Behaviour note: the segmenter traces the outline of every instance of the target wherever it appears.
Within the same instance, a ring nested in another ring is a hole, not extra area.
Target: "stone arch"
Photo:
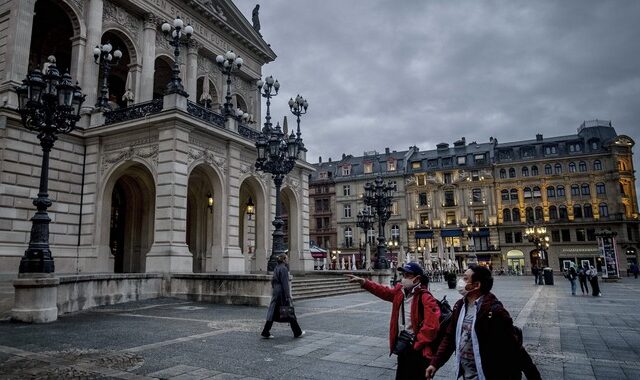
[[[303,255],[304,251],[303,246],[302,221],[301,216],[301,203],[296,191],[291,187],[286,185],[282,187],[281,195],[281,199],[283,214],[283,219],[286,211],[286,222],[284,228],[286,228],[285,235],[285,244],[288,248],[289,259],[291,269],[296,270],[303,270]]]
[[[132,36],[120,27],[113,26],[105,29],[101,37],[101,43],[109,43],[113,46],[113,50],[119,49],[122,53],[122,57],[118,65],[113,65],[110,70],[108,82],[109,92],[109,100],[112,105],[117,104],[118,107],[127,107],[126,102],[122,98],[127,88],[135,90],[135,84],[130,82],[127,87],[127,82],[131,68],[138,65],[138,52]],[[99,95],[102,87],[103,74],[100,69],[97,91]],[[133,75],[131,81],[133,82]]]
[[[99,249],[98,266],[98,271],[130,272],[145,272],[146,255],[153,243],[155,212],[155,192],[156,188],[155,175],[146,162],[134,159],[122,163],[111,169],[107,175],[104,187],[99,195],[97,204],[102,206],[98,215],[97,237]]]
[[[154,63],[154,71],[153,94],[154,99],[163,97],[167,85],[171,77],[174,59],[168,55],[164,54],[160,54],[155,57]]]
[[[234,104],[234,108],[238,108],[242,109],[245,113],[251,113],[251,110],[248,109],[248,104],[242,95],[238,93],[234,93],[233,96],[232,103]]]
[[[209,82],[209,93],[211,97],[211,109],[215,111],[219,111],[221,105],[219,101],[220,94],[218,90],[215,85],[215,81],[210,76],[205,74],[199,76],[196,81],[196,97],[192,100],[203,106],[205,105],[200,99],[203,92],[205,77]]]
[[[245,272],[263,272],[267,270],[267,264],[271,247],[269,245],[270,218],[272,214],[269,212],[270,206],[268,200],[267,191],[263,183],[254,174],[249,174],[240,180],[239,195],[239,245],[242,252],[245,256]],[[250,220],[247,211],[247,205],[250,196],[254,206],[254,214]]]

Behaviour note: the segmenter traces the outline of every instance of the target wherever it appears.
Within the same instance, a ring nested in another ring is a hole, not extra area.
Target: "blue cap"
[[[401,267],[398,267],[398,271],[414,274],[419,275],[423,275],[424,273],[423,269],[422,268],[418,263],[414,262],[410,262],[405,264]]]

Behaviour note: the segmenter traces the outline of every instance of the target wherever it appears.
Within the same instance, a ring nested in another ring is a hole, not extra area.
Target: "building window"
[[[509,199],[509,194],[508,190],[504,189],[502,190],[501,191],[501,200],[506,201],[510,200]]]
[[[573,210],[574,218],[583,218],[583,211],[581,205],[577,204],[573,206]]]
[[[560,185],[556,187],[556,193],[557,197],[565,197],[565,189],[563,185]]]
[[[552,242],[560,242],[560,231],[558,230],[552,230],[551,233],[551,238]]]
[[[344,205],[343,212],[344,219],[345,218],[351,218],[351,205]]]
[[[581,228],[577,228],[579,229],[576,229],[576,241],[582,242],[586,241],[586,233],[585,229]]]
[[[515,243],[522,243],[522,232],[518,231],[514,233],[514,239]]]
[[[447,184],[451,184],[452,182],[452,174],[450,173],[444,173],[444,183]]]
[[[376,239],[376,232],[374,228],[371,228],[367,233],[367,239],[368,243],[372,245],[375,243]]]
[[[580,189],[578,185],[577,184],[573,184],[572,186],[571,184],[571,195],[574,196],[579,196],[580,194]]]
[[[515,178],[516,176],[516,172],[514,168],[509,168],[509,178]]]
[[[414,169],[421,169],[421,161],[414,161],[416,162],[412,162],[411,166],[413,170]]]
[[[571,173],[577,172],[576,171],[576,166],[574,162],[571,162],[568,166],[570,174]]]
[[[596,194],[601,195],[607,194],[606,193],[606,188],[604,183],[597,183],[596,186]]]
[[[436,159],[431,159],[427,161],[427,164],[428,168],[437,168],[438,164],[438,160]]]
[[[364,162],[363,170],[365,174],[367,174],[372,173],[373,169],[373,163],[371,162]]]
[[[457,161],[458,165],[466,165],[466,156],[459,156],[458,158],[457,156]]]
[[[429,225],[429,213],[424,213],[420,214],[420,224],[423,225]]]
[[[608,207],[606,203],[601,203],[599,206],[599,211],[600,217],[607,217],[609,216]]]
[[[585,218],[593,218],[593,213],[591,204],[588,203],[583,206],[583,213]]]
[[[423,192],[424,193],[419,193],[419,206],[423,206],[427,205],[427,193]]]
[[[555,198],[555,188],[552,186],[551,186],[547,188],[547,198]]]
[[[593,169],[596,171],[602,170],[602,164],[600,160],[595,160],[593,164]]]
[[[587,183],[581,185],[581,193],[583,196],[587,196],[590,195],[590,188],[589,184],[585,184]]]
[[[569,144],[569,152],[572,153],[576,152],[580,152],[582,151],[582,147],[580,143],[571,143],[573,144]]]
[[[537,198],[535,199],[541,198],[541,190],[539,186],[534,186],[533,189],[533,198]]]
[[[558,211],[556,207],[557,206],[550,206],[549,209],[549,216],[551,220],[557,220],[558,218]]]
[[[391,236],[392,240],[397,241],[399,241],[400,235],[400,229],[398,225],[393,225],[391,229]]]
[[[550,164],[546,164],[548,165],[545,165],[544,169],[545,175],[551,175],[552,173],[552,166]]]
[[[510,192],[510,199],[513,200],[518,200],[518,193],[516,189],[511,189]]]
[[[482,196],[481,189],[477,188],[473,188],[475,189],[472,189],[472,201],[475,202],[479,202],[482,200]]]
[[[512,211],[512,220],[515,222],[519,222],[521,221],[520,212],[519,208],[513,208]]]
[[[503,212],[503,221],[506,222],[510,222],[511,220],[511,213],[510,209],[504,209]]]
[[[560,163],[556,163],[554,166],[555,172],[555,174],[562,174],[562,165]]]
[[[567,220],[568,218],[568,212],[566,206],[562,205],[558,207],[559,214],[559,218],[562,220]]]
[[[451,211],[446,213],[446,224],[449,225],[455,225],[456,223],[456,219],[455,212]]]
[[[485,154],[475,154],[474,156],[474,160],[476,164],[485,164]]]
[[[329,176],[327,176],[327,172],[323,172],[325,171],[319,173],[319,178],[321,179],[325,179]]]
[[[538,221],[542,221],[543,219],[543,208],[539,206],[535,208],[535,219]]]
[[[454,191],[450,190],[448,190],[444,192],[445,203],[444,206],[446,207],[450,207],[455,206],[454,193]]]
[[[393,202],[391,205],[391,215],[397,215],[399,214],[398,209],[398,202]]]
[[[586,230],[587,240],[590,241],[596,241],[595,229],[591,228],[589,228]]]
[[[478,170],[473,170],[472,173],[472,181],[479,181],[479,179],[480,179]]]
[[[396,171],[396,161],[394,160],[388,160],[387,163],[387,171]]]
[[[505,232],[505,243],[509,244],[513,243],[513,234],[510,232]]]
[[[343,196],[349,196],[351,195],[350,186],[351,185],[343,185]]]
[[[529,175],[529,171],[528,167],[523,167],[522,170],[522,176],[524,177],[528,177]]]
[[[349,248],[353,246],[353,232],[351,227],[346,227],[344,231],[344,243],[346,248]]]
[[[556,154],[557,154],[557,147],[555,146],[545,146],[544,151],[545,151],[545,155]]]
[[[349,176],[351,172],[351,167],[349,166],[342,166],[342,175],[345,176]]]
[[[562,228],[561,233],[562,242],[569,242],[571,241],[570,234],[570,230],[568,229],[563,229]]]
[[[451,157],[447,157],[442,159],[442,165],[447,167],[452,165],[452,159]]]
[[[525,210],[525,219],[528,223],[530,221],[534,221],[534,212],[532,207],[527,207]]]
[[[535,166],[535,165],[531,167],[531,175],[534,176],[538,176],[539,174],[539,172],[537,166]]]
[[[587,167],[586,162],[580,160],[578,168],[580,172],[585,172],[587,171]]]
[[[530,187],[525,187],[523,191],[523,194],[525,199],[531,199],[532,197],[532,191]]]
[[[500,179],[506,179],[507,177],[506,171],[503,167],[503,169],[500,169],[499,175]]]

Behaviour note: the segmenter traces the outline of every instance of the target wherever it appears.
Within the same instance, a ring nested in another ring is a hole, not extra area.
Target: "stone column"
[[[195,41],[191,41],[187,50],[186,71],[185,91],[189,94],[190,101],[196,102],[199,100],[196,99],[197,93],[197,77],[198,65],[197,61],[198,53],[198,45]]]
[[[143,36],[142,66],[139,94],[136,94],[136,98],[141,102],[152,100],[153,96],[154,67],[155,63],[156,45],[156,18],[152,13],[148,13],[145,18]]]
[[[79,82],[80,86],[83,87],[83,72],[82,68],[84,64],[86,59],[92,60],[90,59],[92,58],[86,57],[86,38],[80,36],[76,36],[72,38],[72,48],[71,67],[69,68],[69,72],[73,80]],[[66,68],[61,68],[62,70],[66,70]]]
[[[188,162],[189,130],[178,125],[172,124],[159,127],[159,146],[158,161],[154,243],[146,257],[146,272],[157,272],[170,273],[183,272],[191,273],[193,269],[193,259],[186,243],[186,218],[188,171]]]
[[[309,183],[308,179],[310,171],[301,168],[299,174],[301,198],[301,207],[300,214],[302,230],[301,228],[302,246],[300,247],[301,257],[301,263],[302,265],[300,269],[305,272],[312,272],[313,270],[314,261],[310,252],[309,236],[310,222],[309,216],[310,212],[309,195]]]
[[[86,45],[92,49],[101,43],[103,12],[103,0],[90,0],[86,2],[87,8],[85,13],[87,30]],[[86,96],[82,109],[86,111],[93,109],[97,99],[99,68],[92,59],[84,59],[83,82],[80,84]]]
[[[223,248],[221,263],[214,263],[214,267],[230,273],[240,273],[244,272],[244,259],[240,247],[240,200],[239,196],[240,186],[240,153],[242,148],[234,144],[227,144],[228,164],[228,175],[226,184],[227,188],[227,197],[226,201],[227,209],[227,221],[226,230],[227,244]],[[256,264],[260,267],[260,263]]]
[[[32,35],[35,0],[23,0],[14,2],[16,8],[12,10],[8,24],[8,30],[5,49],[5,62],[3,82],[0,91],[7,94],[7,105],[14,107],[18,106],[17,96],[13,88],[21,83],[28,73],[29,55],[29,48]]]

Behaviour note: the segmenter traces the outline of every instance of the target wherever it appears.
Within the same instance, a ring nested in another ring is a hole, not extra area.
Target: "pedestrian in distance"
[[[635,279],[637,279],[640,272],[640,268],[639,267],[636,263],[632,263],[630,268],[631,272],[634,276]]]
[[[463,297],[454,305],[452,317],[435,355],[425,374],[427,379],[432,379],[438,369],[444,365],[453,354],[455,354],[455,375],[452,379],[506,380],[521,379],[523,371],[528,380],[541,380],[539,371],[522,345],[521,330],[515,327],[509,314],[502,304],[492,292],[493,278],[489,270],[473,263],[458,281],[457,290]]]
[[[539,270],[538,266],[534,266],[532,269],[532,273],[534,277],[534,285],[538,285],[538,280]]]
[[[597,270],[594,266],[590,266],[590,268],[586,273],[592,288],[592,296],[602,296],[602,294],[599,287],[598,278],[598,274]]]
[[[389,332],[390,355],[395,352],[397,356],[396,380],[403,380],[424,379],[425,371],[434,353],[435,348],[433,343],[437,336],[440,322],[440,309],[436,300],[428,290],[428,279],[420,265],[414,262],[410,262],[397,269],[402,275],[402,281],[391,288],[353,275],[347,275],[349,282],[359,283],[365,290],[386,301],[392,302],[392,307]],[[403,352],[402,345],[406,348]]]
[[[578,271],[578,278],[583,296],[586,292],[587,296],[589,293],[589,289],[587,283],[587,277],[586,273],[588,269],[584,266],[581,266]]]
[[[266,339],[270,339],[274,338],[270,331],[274,321],[278,322],[281,320],[279,312],[281,306],[293,306],[292,301],[289,277],[288,262],[288,255],[282,254],[277,257],[277,265],[274,270],[271,282],[272,286],[272,296],[265,323],[261,336]],[[293,318],[283,322],[289,322],[295,338],[302,337],[305,333],[298,324],[297,319]]]
[[[564,276],[570,281],[571,287],[571,293],[574,297],[576,295],[576,291],[577,287],[576,283],[577,279],[577,273],[574,267],[575,266],[570,266],[568,270],[566,271]]]

